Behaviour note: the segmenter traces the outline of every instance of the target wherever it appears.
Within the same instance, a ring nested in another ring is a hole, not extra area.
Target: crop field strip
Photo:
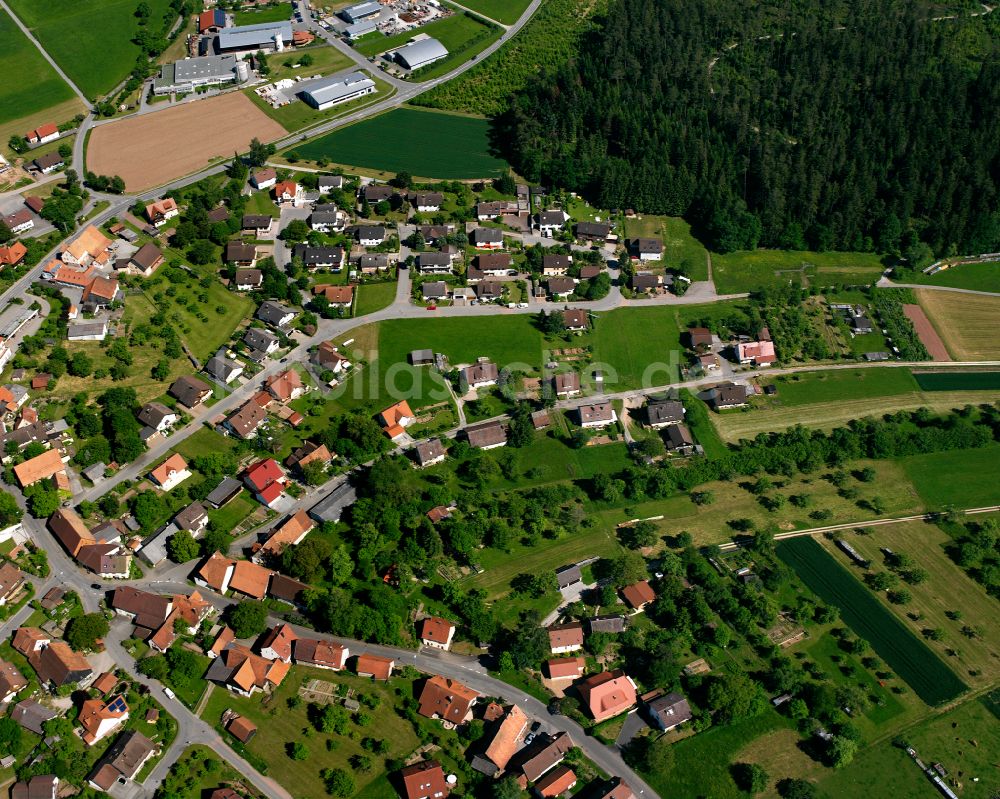
[[[1000,372],[983,371],[985,372],[919,372],[913,374],[922,391],[965,391],[988,390],[1000,390]]]
[[[966,293],[928,289],[918,289],[913,292],[953,358],[957,360],[990,360],[1000,358],[1000,343],[996,335],[997,321],[1000,317],[1000,296],[975,295]],[[1000,277],[994,290],[1000,291]],[[970,270],[979,269],[979,266],[969,266]]]
[[[795,570],[804,583],[823,600],[838,607],[843,619],[854,632],[867,640],[875,651],[914,691],[927,704],[937,706],[955,698],[968,688],[960,678],[931,650],[886,609],[854,575],[840,565],[811,537],[804,537],[781,542],[777,549],[779,557]]]
[[[29,118],[33,115],[74,100],[75,96],[69,87],[5,11],[0,10],[0,91],[0,126],[16,121]],[[11,134],[5,132],[0,143],[5,145]],[[24,135],[28,128],[10,131]],[[53,118],[53,122],[62,122],[63,118]]]
[[[483,119],[409,109],[398,109],[331,133],[293,148],[302,158],[312,160],[322,158],[345,165],[397,172],[407,171],[416,176],[441,179],[467,179],[491,177],[499,174],[507,168],[505,162],[490,153],[489,122]],[[407,143],[393,147],[390,142]]]

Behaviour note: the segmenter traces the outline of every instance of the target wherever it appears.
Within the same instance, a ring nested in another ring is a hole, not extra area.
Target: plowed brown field
[[[129,191],[142,191],[161,185],[208,166],[217,157],[229,158],[236,152],[247,151],[254,136],[265,143],[286,136],[285,130],[261,111],[240,91],[227,94],[129,118],[97,127],[92,131],[86,157],[86,169],[101,175],[120,175]]]

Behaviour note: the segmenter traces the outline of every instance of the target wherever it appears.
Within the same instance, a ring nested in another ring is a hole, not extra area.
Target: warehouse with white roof
[[[282,21],[227,28],[221,30],[216,38],[216,50],[219,54],[253,52],[260,50],[266,52],[280,52],[292,44],[292,26],[290,21]]]
[[[433,38],[424,38],[404,46],[394,52],[394,58],[400,65],[409,70],[415,70],[447,57],[448,51],[439,41]]]
[[[317,81],[301,92],[302,99],[311,106],[321,111],[326,110],[334,106],[376,92],[376,87],[374,81],[362,72],[354,72],[344,76],[337,76]]]

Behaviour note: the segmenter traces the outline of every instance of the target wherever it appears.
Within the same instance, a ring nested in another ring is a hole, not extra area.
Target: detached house
[[[250,183],[255,189],[262,190],[275,186],[277,179],[277,173],[275,169],[271,168],[265,168],[254,171],[250,177]]]
[[[457,627],[452,623],[440,617],[429,617],[421,621],[418,626],[418,634],[422,644],[429,647],[449,651]]]
[[[344,250],[339,247],[316,247],[303,244],[294,246],[293,257],[300,259],[304,267],[311,270],[318,269],[327,269],[338,272],[343,268],[344,260]]]
[[[371,226],[363,225],[357,227],[355,233],[357,240],[362,246],[371,247],[379,246],[385,242],[386,238],[386,228],[382,226]]]
[[[605,402],[583,405],[578,408],[578,416],[581,427],[586,428],[599,428],[608,426],[617,422],[617,415],[610,400]]]
[[[143,424],[153,429],[160,434],[165,431],[178,422],[178,415],[171,409],[159,402],[150,402],[143,406],[140,410],[137,415],[138,420]]]
[[[344,669],[349,655],[349,648],[330,641],[305,638],[297,638],[293,644],[293,654],[295,663],[307,665],[312,667],[338,671]]]
[[[390,439],[394,441],[405,434],[405,428],[415,420],[415,415],[406,401],[402,400],[386,409],[379,415],[379,422]]]
[[[226,244],[224,256],[226,263],[243,268],[251,268],[255,266],[257,258],[257,251],[255,245],[251,244],[246,244],[234,241],[231,241]]]
[[[266,215],[249,214],[242,217],[241,226],[244,235],[250,235],[257,239],[265,240],[272,237],[272,232],[274,220],[272,216]]]
[[[169,197],[151,203],[146,205],[145,212],[148,222],[156,227],[161,227],[169,220],[179,215],[179,210],[176,201]]]
[[[212,388],[207,384],[197,378],[189,376],[183,376],[174,381],[167,392],[186,407],[193,408],[199,405],[212,395]]]
[[[584,638],[583,626],[579,621],[565,624],[550,626],[547,630],[550,643],[551,654],[565,654],[583,649]]]
[[[145,277],[150,277],[165,260],[163,253],[158,247],[150,242],[145,244],[133,254],[129,262],[130,271],[133,270]]]
[[[466,367],[462,370],[462,377],[471,389],[478,389],[497,385],[499,374],[498,366],[488,360],[481,360],[473,365]]]
[[[275,201],[278,205],[289,204],[296,206],[302,204],[302,191],[300,186],[294,181],[289,180],[274,184],[273,191]]]
[[[768,366],[776,361],[776,354],[773,342],[769,340],[761,340],[761,341],[741,343],[737,345],[737,359],[741,365]]]
[[[631,257],[643,261],[657,261],[662,259],[663,251],[663,245],[661,239],[651,238],[638,238],[630,241],[628,247]]]
[[[176,453],[168,457],[165,461],[150,472],[150,479],[164,491],[169,491],[183,481],[190,477],[191,473],[188,469],[185,459],[180,454]]]
[[[287,663],[281,660],[269,660],[253,653],[250,649],[234,642],[221,652],[220,656],[213,659],[205,678],[220,685],[228,690],[241,696],[248,697],[259,691],[270,692],[279,686],[287,675],[290,667]]]
[[[256,318],[274,327],[281,329],[287,326],[295,318],[296,314],[293,310],[277,302],[268,300],[262,303],[257,312]]]
[[[502,447],[507,444],[507,436],[505,427],[500,421],[493,421],[466,427],[463,432],[470,446],[478,449],[487,450]]]
[[[417,212],[439,212],[444,201],[444,195],[439,192],[417,192],[410,195],[411,201]]]
[[[629,710],[637,704],[636,685],[622,670],[610,672],[606,671],[588,678],[577,685],[580,696],[595,721],[599,723]]]
[[[224,428],[241,439],[246,440],[254,437],[267,418],[266,410],[252,399],[225,419],[223,424]]]
[[[541,236],[550,237],[555,233],[562,230],[569,217],[563,210],[547,210],[541,211],[538,215],[538,225]]]
[[[427,679],[419,697],[418,713],[426,718],[439,719],[449,724],[460,725],[471,718],[472,708],[479,696],[476,692],[456,680],[436,675]]]
[[[129,719],[129,708],[123,696],[117,696],[106,702],[99,699],[87,699],[82,704],[78,720],[83,728],[82,739],[88,746],[92,746],[113,732]]]
[[[263,281],[263,272],[258,269],[245,268],[236,270],[233,283],[237,291],[253,291],[261,288]]]
[[[244,481],[247,486],[261,503],[269,507],[273,505],[283,494],[286,477],[279,464],[272,457],[258,461],[250,466],[245,472]]]
[[[485,227],[481,227],[473,230],[470,237],[470,241],[474,247],[481,249],[498,250],[503,248],[504,243],[502,231],[498,229]]]
[[[244,366],[240,363],[229,358],[221,351],[209,359],[204,368],[205,372],[221,383],[227,385],[240,378],[244,370]]]
[[[575,235],[578,240],[603,243],[611,237],[611,226],[606,223],[584,222],[578,222],[576,225]]]
[[[263,353],[265,355],[270,355],[275,352],[280,348],[280,341],[277,336],[266,329],[250,327],[246,331],[243,337],[243,341],[251,350]]]
[[[298,398],[305,394],[307,389],[302,380],[301,374],[295,368],[289,368],[284,371],[267,379],[265,383],[265,390],[279,402],[286,403]]]
[[[450,274],[452,271],[452,260],[449,254],[442,252],[422,252],[417,255],[416,262],[417,270],[422,274]]]

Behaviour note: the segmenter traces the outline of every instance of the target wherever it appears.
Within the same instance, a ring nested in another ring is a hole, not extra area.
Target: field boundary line
[[[21,20],[7,4],[4,0],[0,0],[0,7],[5,11],[61,78],[84,103],[89,111],[94,107],[89,100],[50,55],[31,31]]]

